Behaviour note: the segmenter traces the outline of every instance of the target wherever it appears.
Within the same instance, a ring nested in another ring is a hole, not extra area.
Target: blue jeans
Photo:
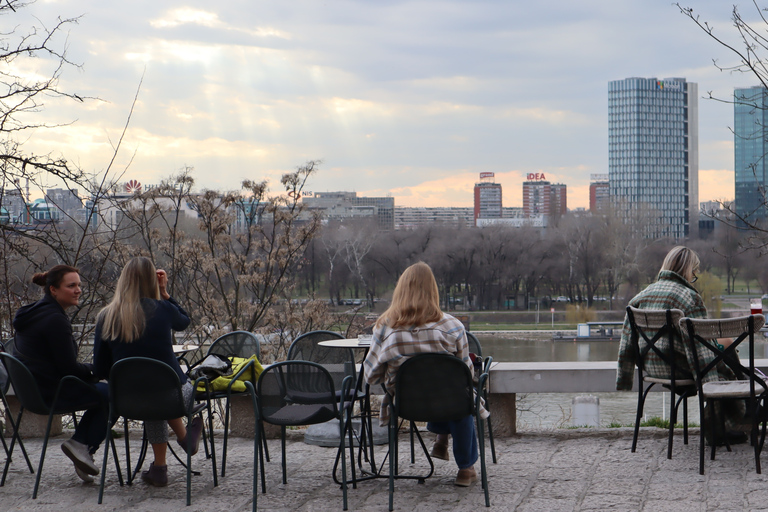
[[[468,468],[474,465],[478,458],[478,445],[475,430],[474,416],[469,416],[457,421],[437,422],[428,422],[427,429],[431,432],[438,434],[450,434],[453,439],[453,452],[455,461],[460,469]]]

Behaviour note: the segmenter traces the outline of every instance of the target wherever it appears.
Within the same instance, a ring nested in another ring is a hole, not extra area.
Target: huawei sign
[[[137,194],[135,193],[140,193],[142,189],[142,184],[139,182],[135,180],[129,180],[125,185],[125,191],[128,193]]]

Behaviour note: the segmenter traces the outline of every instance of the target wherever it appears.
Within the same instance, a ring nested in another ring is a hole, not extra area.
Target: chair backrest
[[[679,323],[681,328],[686,330],[688,337],[689,348],[694,357],[692,357],[696,373],[701,378],[714,369],[721,361],[730,367],[736,375],[745,374],[751,381],[762,383],[762,379],[756,376],[754,370],[754,334],[760,330],[765,323],[765,316],[758,314],[718,320],[683,318]],[[736,353],[737,348],[744,340],[748,341],[749,370],[742,366]],[[733,343],[722,351],[716,343],[718,338],[733,338]],[[709,361],[705,366],[701,367],[701,361]]]
[[[257,383],[258,406],[260,418],[269,423],[281,425],[296,425],[322,423],[337,417],[337,404],[336,389],[330,373],[322,366],[316,363],[298,360],[281,362],[270,365],[262,372]]]
[[[233,331],[222,336],[216,339],[210,347],[207,354],[213,353],[229,357],[233,356],[246,358],[255,355],[260,359],[260,343],[258,337],[252,333],[247,331]]]
[[[345,339],[342,335],[332,331],[319,330],[305,333],[296,338],[289,347],[287,359],[309,361],[320,364],[331,374],[336,390],[340,389],[342,381],[347,375],[356,376],[355,357],[352,349],[325,347],[318,344],[319,342],[337,339]]]
[[[469,353],[473,353],[478,356],[482,357],[482,348],[478,339],[473,333],[467,331],[466,333],[468,344]]]
[[[461,419],[474,413],[474,388],[470,370],[463,361],[453,355],[432,353],[413,356],[404,362],[398,370],[396,377],[394,403],[396,415],[409,421],[452,421]]]
[[[131,357],[117,361],[112,367],[109,377],[109,394],[113,415],[136,420],[167,420],[186,416],[188,411],[181,389],[181,385],[176,371],[165,363],[154,359],[142,357]]]
[[[677,364],[676,352],[684,356],[685,351],[678,325],[684,314],[680,309],[657,310],[653,309],[639,309],[627,305],[627,315],[631,331],[630,341],[636,356],[636,364],[642,373],[647,373],[648,367],[652,366],[658,373],[659,365],[666,365],[669,369],[669,376],[678,377],[676,370]],[[649,359],[656,359],[650,362]]]
[[[5,352],[0,352],[0,359],[4,365],[8,373],[10,383],[13,387],[15,395],[23,408],[33,413],[43,415],[48,415],[50,411],[50,407],[43,398],[37,383],[29,369],[20,360]]]
[[[0,394],[5,395],[10,387],[10,380],[6,369],[4,363],[0,362]],[[0,353],[3,353],[7,352],[4,345],[0,340]]]

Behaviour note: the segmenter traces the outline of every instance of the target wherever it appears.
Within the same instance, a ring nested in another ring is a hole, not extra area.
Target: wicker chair
[[[746,399],[748,417],[751,419],[751,440],[754,450],[756,473],[761,473],[760,455],[766,435],[766,422],[764,416],[765,402],[768,397],[768,385],[755,369],[754,346],[754,336],[765,323],[765,317],[761,315],[750,315],[735,318],[716,320],[707,320],[687,318],[680,319],[680,325],[688,334],[687,341],[694,364],[696,386],[698,390],[702,431],[700,438],[700,454],[699,474],[704,474],[705,430],[705,401],[710,411],[716,411],[715,405],[718,400]],[[711,372],[720,364],[724,364],[731,368],[742,380],[720,381],[705,381]],[[709,427],[713,440],[711,450],[711,460],[715,459],[716,446],[715,433],[718,429],[718,423],[724,432],[724,417],[717,418],[717,414],[709,413]],[[736,348],[746,340],[748,345],[749,366],[744,368],[736,354]],[[733,338],[732,344],[724,348],[715,341],[719,338]],[[762,424],[760,439],[758,439],[758,427]],[[726,447],[730,452],[730,446],[726,443]]]
[[[671,460],[675,427],[679,406],[683,404],[683,424],[684,444],[688,444],[687,399],[696,394],[695,382],[690,375],[682,376],[677,367],[675,353],[686,353],[677,322],[683,317],[683,312],[677,309],[665,310],[654,310],[638,309],[628,305],[627,314],[631,331],[630,342],[635,355],[638,379],[638,403],[631,452],[636,451],[640,424],[647,395],[656,384],[669,389],[669,401],[670,407],[667,458]],[[656,365],[661,364],[670,369],[667,377],[650,376],[648,369],[652,358]]]

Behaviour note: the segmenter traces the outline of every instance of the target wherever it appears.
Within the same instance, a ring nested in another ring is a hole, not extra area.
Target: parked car
[[[568,297],[564,296],[559,296],[552,300],[555,302],[570,302],[570,300]]]

